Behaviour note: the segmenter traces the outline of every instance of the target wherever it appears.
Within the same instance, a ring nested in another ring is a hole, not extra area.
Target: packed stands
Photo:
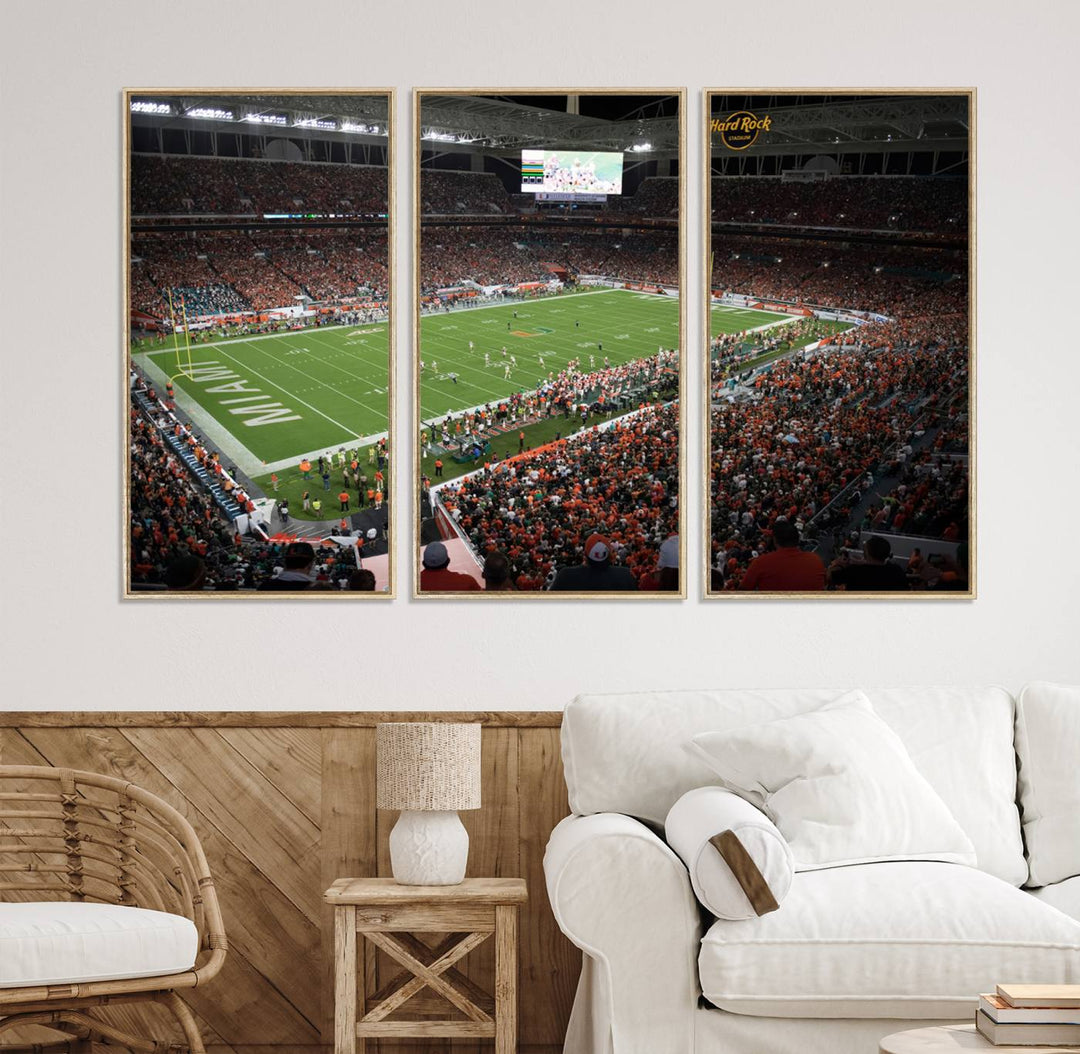
[[[821,347],[749,372],[764,342],[751,343],[735,333],[711,340],[711,552],[715,588],[737,589],[751,560],[769,548],[773,529],[780,518],[794,523],[803,534],[804,548],[816,548],[829,532],[855,546],[860,532],[904,534],[956,542],[966,539],[968,526],[967,405],[969,384],[967,248],[941,248],[952,239],[962,242],[967,230],[967,182],[962,178],[838,177],[810,184],[765,177],[726,177],[712,179],[713,223],[780,225],[802,237],[736,233],[713,227],[713,294],[737,293],[760,300],[869,314],[878,318],[826,339]],[[852,243],[805,236],[813,226],[933,234],[936,246],[922,248],[890,232]],[[783,330],[813,330],[814,318],[782,326]]]
[[[264,310],[291,305],[302,294],[317,302],[359,295],[362,289],[373,299],[385,299],[388,294],[387,234],[384,228],[353,228],[348,234],[322,229],[260,229],[252,231],[136,232],[132,242],[132,307],[156,317],[169,316],[168,294],[171,289],[174,307],[178,315],[183,294],[189,316]]]
[[[515,584],[519,590],[542,590],[558,568],[583,563],[585,539],[596,530],[610,538],[617,562],[629,568],[640,581],[656,569],[660,545],[678,531],[679,411],[677,402],[650,406],[633,415],[617,419],[606,429],[592,428],[524,455],[507,460],[441,490],[442,501],[480,556],[499,549],[508,555]]]
[[[445,170],[422,169],[420,188],[421,212],[426,215],[479,214],[505,214],[513,211],[509,196],[501,180],[495,174]]]
[[[548,231],[534,226],[493,226],[475,225],[422,227],[420,273],[422,295],[468,280],[484,286],[543,281],[551,278],[551,264],[571,273],[615,276],[649,283],[678,284],[678,235],[663,231],[621,232],[616,239],[608,232],[578,232],[562,229]]]
[[[535,194],[509,194],[500,178],[496,174],[424,168],[421,172],[420,197],[421,213],[426,216],[472,215],[505,215],[534,210],[536,204]],[[679,181],[677,176],[645,178],[634,194],[613,196],[602,206],[586,202],[584,207],[605,217],[627,216],[677,219],[679,208]]]
[[[711,205],[713,222],[929,232],[939,235],[950,233],[960,239],[966,235],[968,220],[967,179],[943,177],[861,176],[834,176],[824,181],[802,182],[755,176],[714,178],[711,182]]]
[[[259,216],[270,213],[322,212],[354,216],[386,214],[387,208],[387,169],[383,167],[252,159],[209,158],[175,155],[132,154],[131,165],[131,207],[134,220],[147,216],[193,216],[198,215]]]
[[[946,282],[966,284],[967,261],[965,252],[895,245],[848,245],[793,239],[725,235],[713,237],[713,293],[735,292],[763,299],[888,314],[935,313],[955,300],[955,285],[947,292],[945,303],[929,303],[935,289],[946,289]]]
[[[642,398],[668,390],[678,393],[679,353],[677,349],[660,349],[656,355],[597,370],[581,361],[574,362],[531,391],[518,391],[499,402],[431,421],[426,424],[434,443],[442,434],[449,446],[451,434],[458,440],[483,433],[486,429],[509,422],[542,419],[548,417],[578,415],[582,406],[600,411],[611,409],[630,409],[640,404]]]
[[[651,177],[644,180],[630,201],[634,211],[649,217],[660,217],[677,218],[679,213],[679,181],[677,177]]]
[[[224,508],[238,514],[242,508],[233,500],[216,501],[210,492],[217,485],[206,481],[224,479],[232,494],[246,507],[248,499],[223,470],[216,455],[187,426],[175,425],[154,412],[158,405],[154,392],[135,376],[129,413],[130,503],[129,539],[131,587],[136,590],[164,589],[170,568],[185,557],[199,557],[206,572],[202,589],[223,591],[254,590],[281,571],[288,541],[261,541],[251,535],[240,537]],[[345,589],[357,565],[351,547],[314,539],[315,559],[311,589]],[[174,428],[181,442],[170,442]]]
[[[767,548],[772,527],[779,516],[814,530],[847,524],[860,499],[859,482],[879,471],[898,471],[903,462],[899,454],[941,420],[941,409],[966,397],[968,373],[966,346],[949,346],[945,339],[922,344],[901,342],[883,346],[850,345],[796,360],[782,361],[753,379],[753,397],[714,404],[711,417],[711,452],[712,552],[715,566],[723,570],[726,588],[735,588],[753,555]],[[924,515],[919,525],[933,531],[941,527],[940,516]],[[829,517],[817,520],[825,509]]]

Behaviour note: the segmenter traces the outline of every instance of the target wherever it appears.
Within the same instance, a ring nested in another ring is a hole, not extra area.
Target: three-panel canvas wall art
[[[683,89],[431,89],[414,91],[408,141],[397,134],[392,90],[208,89],[132,89],[125,92],[124,595],[132,598],[453,599],[682,599],[698,588],[705,598],[937,599],[974,597],[973,92],[966,90],[715,90],[696,96]],[[701,231],[687,231],[687,199],[701,201]],[[690,420],[700,421],[701,449],[686,445]],[[699,332],[686,328],[689,304],[702,321]],[[688,150],[687,122],[701,131]]]

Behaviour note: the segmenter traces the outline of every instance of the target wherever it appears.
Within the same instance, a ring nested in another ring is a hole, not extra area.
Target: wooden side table
[[[365,1049],[365,1038],[494,1038],[496,1054],[515,1054],[517,1037],[517,910],[528,898],[524,879],[474,878],[453,886],[404,886],[389,878],[338,878],[323,896],[335,909],[335,1054],[354,1054]],[[357,970],[357,932],[404,968],[375,994],[370,1009],[364,1006],[363,976]],[[462,1019],[412,1021],[389,1019],[406,1001],[426,986],[462,1012]],[[486,993],[460,972],[455,964],[493,935],[495,943],[495,992]],[[444,940],[432,946],[413,935],[420,933],[445,934]]]

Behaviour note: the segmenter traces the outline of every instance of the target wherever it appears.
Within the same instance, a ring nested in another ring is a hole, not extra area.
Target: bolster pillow
[[[723,787],[709,786],[692,790],[683,795],[669,811],[665,823],[666,841],[686,865],[696,897],[717,918],[729,920],[749,919],[777,909],[790,887],[794,871],[794,861],[788,844],[776,826],[754,805]]]

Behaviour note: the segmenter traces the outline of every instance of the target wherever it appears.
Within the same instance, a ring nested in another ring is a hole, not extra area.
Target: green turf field
[[[755,329],[770,323],[777,323],[783,320],[796,320],[799,316],[790,316],[726,305],[712,305],[711,310],[710,335],[715,337],[720,335]]]
[[[679,345],[679,305],[676,299],[624,290],[603,290],[427,316],[421,320],[421,359],[426,363],[421,378],[421,418],[426,421],[503,398],[518,390],[534,390],[548,374],[561,372],[572,358],[581,359],[586,370],[593,355],[596,368],[602,368],[605,355],[612,366],[656,354],[659,347],[673,348]],[[511,355],[518,360],[508,381],[503,373]],[[485,351],[491,364],[485,366]],[[449,374],[458,374],[456,384]],[[505,344],[507,357],[500,352]]]
[[[386,322],[368,325],[323,328],[191,345],[191,366],[182,342],[179,362],[171,340],[164,345],[132,354],[135,365],[145,365],[159,383],[162,377],[173,379],[178,404],[196,418],[227,454],[249,452],[259,461],[271,464],[298,459],[301,455],[355,444],[355,440],[387,431],[388,338]],[[214,435],[198,417],[200,411],[221,426]]]

